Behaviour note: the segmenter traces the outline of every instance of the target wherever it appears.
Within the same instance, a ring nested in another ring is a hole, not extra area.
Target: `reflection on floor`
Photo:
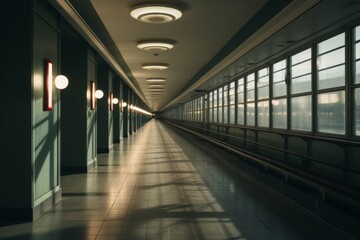
[[[99,166],[88,174],[78,174],[62,176],[63,199],[54,208],[32,223],[0,223],[0,239],[7,239],[128,239],[173,239],[177,240],[186,239],[232,239],[251,240],[264,239],[268,240],[279,239],[289,240],[300,239],[350,239],[345,235],[320,221],[244,175],[231,171],[222,164],[222,159],[232,157],[162,123],[154,119],[126,140],[115,146],[114,152],[98,155]]]

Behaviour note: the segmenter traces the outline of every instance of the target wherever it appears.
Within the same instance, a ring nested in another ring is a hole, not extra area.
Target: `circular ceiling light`
[[[151,51],[164,51],[172,49],[174,46],[175,45],[170,43],[158,41],[146,41],[142,42],[139,42],[136,47],[142,50]]]
[[[182,12],[177,9],[173,7],[160,5],[144,5],[136,7],[130,12],[131,16],[136,19],[143,22],[149,23],[153,23],[157,24],[161,23],[165,23],[177,20],[178,19],[182,16]]]
[[[148,70],[164,70],[168,68],[168,65],[166,64],[145,64],[147,65],[143,65],[142,68]]]
[[[159,82],[164,82],[167,80],[163,78],[149,78],[145,80],[148,82],[156,83]]]
[[[160,84],[150,84],[149,87],[150,89],[159,88],[164,88],[164,85]]]

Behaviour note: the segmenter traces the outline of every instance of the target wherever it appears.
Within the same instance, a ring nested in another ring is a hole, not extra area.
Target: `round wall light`
[[[119,102],[118,98],[113,98],[112,102],[114,103],[112,104],[118,104]]]
[[[66,76],[62,75],[58,75],[55,79],[55,84],[56,88],[60,89],[60,90],[64,89],[68,86],[69,82],[68,78]]]
[[[166,64],[145,64],[147,65],[143,65],[142,68],[146,70],[164,70],[168,68],[168,65]]]
[[[103,91],[101,90],[96,90],[95,92],[95,96],[97,99],[101,99],[104,95]]]
[[[136,19],[143,22],[150,23],[158,24],[162,23],[166,23],[174,21],[182,17],[182,12],[174,7],[162,5],[140,5],[142,6],[135,7],[130,13],[131,16]]]
[[[139,42],[136,47],[142,50],[149,51],[164,51],[172,49],[174,46],[173,44],[165,42],[157,41],[143,41],[145,42]]]

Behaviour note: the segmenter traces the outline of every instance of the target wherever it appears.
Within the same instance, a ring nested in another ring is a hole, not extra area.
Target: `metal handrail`
[[[285,153],[298,157],[313,161],[321,164],[339,169],[358,174],[360,174],[360,171],[355,169],[351,169],[341,166],[340,166],[330,163],[324,161],[313,157],[308,156],[293,152],[283,149],[271,146],[251,140],[246,139],[231,135],[205,128],[197,127],[195,128],[198,129],[203,130],[205,131],[214,133],[218,135],[226,136],[227,138],[231,138],[237,140],[242,141],[267,148],[270,149]],[[190,127],[194,128],[195,127],[191,125]],[[224,125],[219,125],[222,126]]]
[[[291,177],[305,183],[310,186],[312,186],[317,189],[332,193],[338,195],[340,192],[343,196],[347,196],[347,200],[354,201],[354,200],[359,201],[360,199],[360,193],[352,188],[347,187],[339,184],[335,181],[330,181],[327,179],[320,178],[305,172],[299,169],[289,167],[289,166],[259,155],[252,152],[241,149],[232,145],[213,138],[192,130],[180,126],[174,123],[167,121],[170,124],[176,127],[193,134],[201,138],[219,146],[231,152],[235,153],[252,160],[256,162],[283,173],[283,174]]]
[[[205,122],[196,122],[194,123],[205,124],[209,124],[217,126],[228,127],[244,130],[250,130],[254,131],[261,132],[275,133],[281,135],[293,136],[297,137],[304,138],[311,140],[315,140],[328,142],[336,144],[347,145],[353,146],[360,147],[360,142],[346,140],[344,139],[332,138],[320,136],[313,135],[303,134],[296,132],[287,132],[286,130],[276,129],[268,130],[270,129],[252,127],[250,126],[244,126],[228,124],[224,124]],[[184,120],[181,121],[186,122],[193,123],[195,122]]]

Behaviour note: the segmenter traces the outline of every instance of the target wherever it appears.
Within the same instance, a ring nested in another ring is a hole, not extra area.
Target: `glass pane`
[[[311,91],[311,76],[310,74],[298,78],[292,79],[291,89],[291,93],[294,94],[298,93],[307,92]]]
[[[286,86],[285,82],[279,82],[281,83],[274,84],[273,89],[273,96],[275,97],[282,96],[286,95]]]
[[[247,119],[247,125],[252,126],[256,125],[255,124],[255,103],[248,103],[247,106],[247,113],[246,111]]]
[[[255,73],[251,73],[253,74],[249,74],[247,77],[247,83],[255,80]]]
[[[255,98],[255,81],[254,83],[255,78],[255,74],[251,74],[247,76],[247,83],[246,87],[247,91],[247,101],[253,101]]]
[[[286,129],[287,127],[287,100],[285,99],[275,99],[277,100],[272,100],[273,114],[272,112],[273,122],[273,127],[276,128]]]
[[[235,124],[235,105],[230,105],[229,110],[230,110],[229,123],[231,124]]]
[[[360,40],[360,26],[359,26],[355,28],[355,40]]]
[[[305,50],[291,57],[291,64],[294,65],[298,63],[302,62],[306,60],[311,59],[311,49],[306,49],[308,50]]]
[[[344,46],[345,42],[345,33],[342,33],[318,44],[318,54],[322,54],[323,53],[339,47]]]
[[[218,121],[218,110],[219,109],[215,108],[213,110],[213,122],[217,123]]]
[[[312,121],[311,123],[312,117],[312,116],[311,96],[302,96],[300,97],[295,97],[291,99],[291,129],[298,130],[311,131],[312,127]]]
[[[318,129],[319,132],[339,134],[345,134],[345,91],[337,91],[339,92],[334,92],[319,94],[317,99],[318,101],[317,105]]]
[[[258,126],[265,127],[269,127],[269,101],[259,101],[257,107],[258,105],[257,112],[258,122]]]
[[[311,60],[307,61],[297,65],[294,65],[291,69],[291,74],[292,78],[296,78],[296,77],[311,73]]]
[[[324,89],[334,87],[344,86],[345,84],[345,67],[344,65],[332,68],[321,71],[318,74],[318,89]]]
[[[258,77],[257,84],[258,96],[257,94],[258,99],[264,99],[269,97],[269,83],[268,68],[264,68],[264,69],[258,71]]]
[[[286,59],[283,60],[274,64],[273,67],[273,71],[276,72],[282,69],[285,69],[286,67]]]
[[[356,73],[355,78],[355,83],[360,83],[360,61],[358,61],[357,63],[356,61],[356,64],[355,75]]]
[[[224,113],[223,118],[223,122],[224,124],[228,124],[228,107],[224,107],[223,111],[224,111],[223,115]]]
[[[261,100],[259,99],[264,99],[269,98],[269,86],[266,86],[258,88],[258,99]]]
[[[209,110],[209,122],[213,122],[213,110],[211,107]]]
[[[258,71],[258,77],[261,78],[268,75],[269,73],[269,68],[264,68]]]
[[[238,104],[237,107],[237,122],[238,124],[242,124],[243,126],[244,122],[244,104]]]
[[[244,101],[244,93],[238,93],[238,101],[239,103],[243,103]]]
[[[238,100],[236,101],[240,102],[244,102],[244,79],[242,78],[238,80],[238,89],[237,87]]]
[[[346,49],[342,48],[335,51],[330,52],[320,56],[317,59],[317,64],[318,70],[331,67],[337,65],[344,64],[345,60],[345,50]]]
[[[223,88],[219,88],[218,95],[218,106],[222,106],[223,102]]]
[[[282,71],[275,72],[273,75],[273,81],[274,83],[282,81],[284,81],[286,76],[286,70],[280,70]]]
[[[219,123],[223,123],[223,107],[219,107],[218,110],[218,121]]]
[[[355,59],[359,59],[360,57],[360,42],[358,42],[357,44],[356,42],[355,49]]]
[[[354,115],[355,119],[355,134],[358,136],[360,136],[360,88],[356,88],[358,89],[355,89],[355,101],[354,106],[355,108],[354,112],[355,111]]]
[[[223,97],[224,101],[223,100],[223,105],[226,106],[228,105],[228,88],[226,87],[224,87]]]
[[[248,89],[247,96],[247,101],[251,101],[255,100],[255,90],[251,90],[249,91]]]
[[[213,94],[213,106],[216,107],[217,107],[218,103],[217,98],[217,91],[214,91]]]
[[[234,90],[233,92],[231,91],[230,90],[229,100],[229,104],[235,104],[235,95],[233,94],[230,93],[234,93]]]

